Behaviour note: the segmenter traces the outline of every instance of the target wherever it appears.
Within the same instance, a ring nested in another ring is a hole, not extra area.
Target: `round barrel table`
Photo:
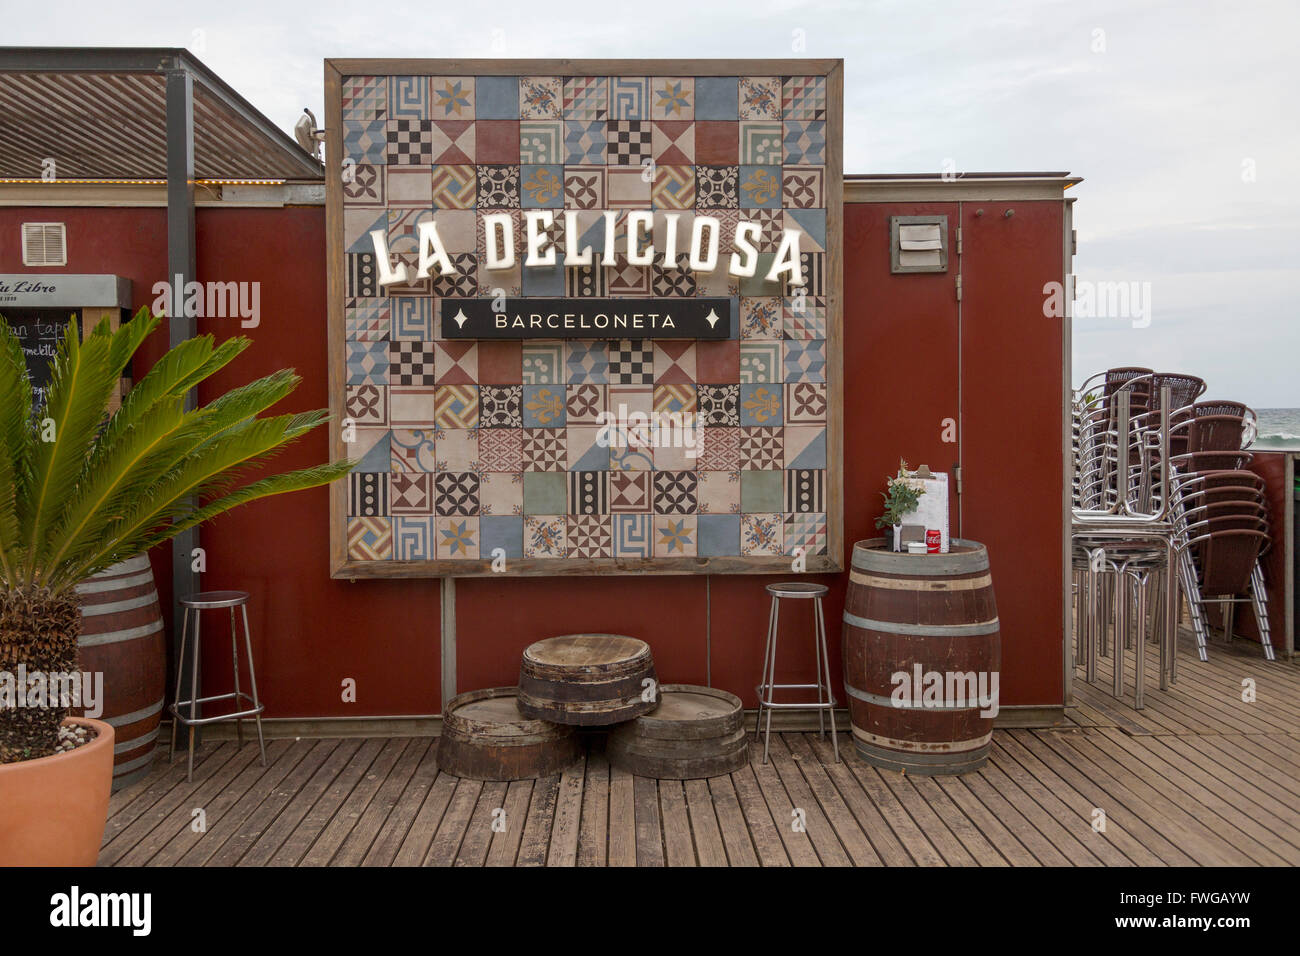
[[[626,636],[607,634],[574,634],[537,641],[524,650],[521,662],[518,703],[521,713],[532,718],[578,726],[604,726],[630,720],[654,709],[658,702],[658,688],[650,647],[643,641]]]
[[[472,691],[452,698],[445,709],[442,732],[435,752],[439,768],[453,775],[477,780],[512,781],[558,773],[580,758],[582,747],[572,728],[526,717],[517,708],[517,688],[507,687]]]
[[[959,774],[977,769],[987,761],[996,703],[1000,662],[999,625],[987,552],[982,543],[953,538],[949,554],[910,554],[885,551],[883,537],[855,543],[843,619],[844,676],[855,745],[860,755],[875,766],[917,774]]]
[[[614,728],[610,733],[606,749],[611,765],[638,775],[663,779],[699,779],[727,774],[748,765],[748,741],[743,725],[743,705],[739,698],[721,689],[693,685],[673,684],[660,687],[660,704],[654,711]]]

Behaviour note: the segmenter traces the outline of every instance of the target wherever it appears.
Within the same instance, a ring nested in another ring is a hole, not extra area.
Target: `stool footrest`
[[[168,709],[179,723],[187,726],[208,724],[260,715],[264,710],[264,704],[258,703],[254,704],[253,698],[248,694],[241,692],[239,694],[231,693],[200,698],[194,701],[184,700],[169,705]],[[191,703],[201,704],[221,700],[236,700],[241,703],[246,702],[255,706],[240,711],[207,717],[191,717],[180,712],[181,708],[188,709]]]

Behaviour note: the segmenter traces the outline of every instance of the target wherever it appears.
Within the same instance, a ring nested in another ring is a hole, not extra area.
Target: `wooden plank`
[[[626,867],[637,865],[637,842],[634,777],[626,771],[611,767],[609,789],[609,831],[608,865]]]
[[[385,823],[375,838],[361,863],[363,867],[393,865],[399,851],[410,833],[439,773],[434,754],[436,743],[435,739],[426,747],[414,772],[393,805]]]
[[[659,798],[666,860],[669,867],[697,866],[697,862],[692,835],[690,816],[687,808],[682,781],[665,779],[658,782]]]
[[[504,828],[494,833],[487,860],[487,866],[514,866],[519,851],[534,785],[532,780],[511,781],[508,786],[504,805],[505,815],[503,822]]]
[[[728,866],[728,858],[719,827],[719,818],[715,810],[708,779],[696,779],[683,782],[692,833],[700,866],[723,867]]]
[[[822,862],[811,841],[807,828],[796,829],[796,801],[788,791],[774,763],[762,764],[762,745],[755,740],[750,743],[750,767],[775,824],[775,830],[782,842],[791,864],[795,866],[821,866]]]
[[[162,836],[150,840],[150,836],[158,826],[167,826],[172,834],[181,825],[188,826],[191,809],[206,805],[253,760],[256,751],[250,747],[234,753],[208,776],[202,780],[196,775],[194,785],[184,784],[174,788],[115,836],[101,851],[99,857],[101,865],[117,865],[127,859],[139,860],[141,855],[136,849],[147,840],[148,846],[156,849],[164,843]],[[182,810],[181,817],[176,816],[178,809]]]
[[[945,861],[888,788],[864,761],[853,752],[845,752],[841,764],[827,763],[828,772],[837,782],[841,793],[872,839],[879,855],[891,865],[907,865],[944,866]],[[831,749],[828,743],[813,738],[809,744],[825,764],[831,756]]]
[[[940,786],[937,777],[908,774],[906,778],[929,807],[939,816],[979,865],[984,866],[1007,866],[1007,860],[992,844],[988,837],[977,828],[968,816],[959,809]]]
[[[535,781],[522,835],[517,861],[518,866],[542,866],[546,861],[561,777],[554,774]]]
[[[484,782],[455,860],[455,867],[470,866],[481,867],[485,865],[495,836],[494,826],[504,826],[505,799],[508,793],[509,782],[503,781]]]
[[[379,787],[332,859],[331,866],[361,866],[377,838],[387,828],[389,817],[418,766],[429,754],[430,744],[427,739],[413,738],[407,744],[400,757],[389,772],[381,778]]]
[[[451,799],[436,831],[423,865],[441,867],[451,866],[455,860],[484,786],[482,781],[459,778]]]
[[[264,865],[279,866],[295,866],[309,850],[317,837],[329,823],[357,784],[368,771],[383,749],[385,741],[377,739],[364,740],[353,758],[344,765],[312,804],[294,828],[266,861]]]
[[[1008,863],[1015,866],[1038,866],[1044,864],[1029,848],[1029,843],[1037,843],[1040,849],[1049,856],[1051,865],[1064,865],[1068,861],[1043,841],[1040,834],[986,783],[981,781],[981,771],[958,776],[934,777],[933,781],[952,803]],[[976,794],[976,790],[988,797],[1000,812],[1001,820]]]
[[[634,775],[635,826],[636,842],[636,865],[641,866],[664,866],[664,858],[657,786],[655,780]]]
[[[734,785],[732,774],[708,779],[707,784],[726,858],[728,865],[738,867],[755,867],[760,864],[750,835],[749,828]]]
[[[547,866],[576,866],[586,766],[585,756],[562,772],[547,857]]]
[[[892,800],[903,809],[947,865],[954,866],[973,866],[976,862],[960,840],[951,832],[942,819],[928,804],[909,777],[899,772],[877,768],[862,761],[855,770],[865,789],[875,797],[883,784],[884,791],[877,803],[883,810],[882,801]]]
[[[110,865],[122,853],[120,846],[115,850],[109,849],[119,836],[160,803],[165,800],[179,787],[188,789],[191,785],[185,782],[186,768],[184,762],[170,765],[156,765],[154,771],[147,777],[110,798],[110,810],[101,847],[100,865]],[[199,783],[219,772],[221,767],[236,755],[236,749],[232,743],[225,743],[212,748],[205,748],[206,753],[196,756],[195,780]],[[124,798],[113,810],[113,798],[129,791],[133,794],[129,800]]]
[[[427,857],[438,829],[459,783],[459,779],[449,774],[438,772],[407,833],[400,843],[393,861],[394,866],[421,866]]]
[[[785,849],[783,837],[766,801],[752,767],[745,767],[731,774],[731,781],[760,865],[766,867],[773,866],[786,867],[791,865],[791,860]]]
[[[239,859],[237,866],[266,866],[322,796],[346,768],[352,765],[364,744],[363,739],[341,741],[324,762],[311,776],[305,785],[294,794],[283,809],[254,841]]]
[[[783,733],[780,737],[781,744],[792,761],[791,766],[801,772],[809,794],[820,809],[852,864],[859,866],[879,866],[882,862],[865,833],[829,778],[823,766],[806,742],[813,734]]]
[[[287,742],[282,754],[261,773],[247,790],[227,809],[218,808],[215,818],[209,815],[206,832],[196,835],[188,828],[162,852],[155,857],[155,865],[205,866],[226,841],[235,835],[241,826],[288,776],[294,772],[311,750],[311,744],[299,742]]]
[[[339,744],[338,740],[324,739],[305,743],[309,750],[289,775],[282,780],[239,825],[236,831],[206,862],[206,866],[234,866],[284,811],[295,795],[304,788]]]
[[[311,846],[302,857],[299,865],[312,866],[327,866],[339,850],[406,749],[410,739],[394,739],[386,742],[374,761],[315,839]]]
[[[586,773],[583,789],[581,817],[578,840],[577,866],[605,866],[608,858],[610,802],[610,768],[605,754],[597,749],[588,751]]]
[[[822,769],[869,840],[882,864],[892,866],[908,866],[915,863],[894,831],[848,767],[848,763],[856,758],[847,750],[841,751],[841,761],[835,763],[831,743],[812,734],[792,735],[791,740],[802,738],[801,743],[792,744],[792,749],[800,745],[821,763]],[[935,862],[941,864],[941,860],[935,855]],[[910,818],[900,814],[910,824]]]

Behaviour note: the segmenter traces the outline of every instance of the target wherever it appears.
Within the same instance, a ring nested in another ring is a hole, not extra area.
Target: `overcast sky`
[[[1087,180],[1075,189],[1079,282],[1150,283],[1150,325],[1135,317],[1075,319],[1075,380],[1112,364],[1137,364],[1196,373],[1210,381],[1209,397],[1236,398],[1260,407],[1300,406],[1300,335],[1294,295],[1300,275],[1300,207],[1295,174],[1300,163],[1300,69],[1295,48],[1300,19],[1297,0],[1200,2],[800,2],[796,0],[657,0],[647,3],[574,4],[476,0],[463,9],[438,2],[238,0],[198,4],[130,1],[40,4],[38,17],[30,4],[1,0],[2,44],[186,46],[280,126],[290,128],[305,105],[323,115],[322,60],[327,57],[843,57],[846,62],[845,168],[847,172],[938,172],[947,159],[959,170],[1069,170]],[[797,31],[802,31],[803,52],[791,50]]]

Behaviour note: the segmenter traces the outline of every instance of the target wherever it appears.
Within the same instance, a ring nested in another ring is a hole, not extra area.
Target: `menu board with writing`
[[[28,373],[33,387],[33,408],[39,408],[44,404],[45,393],[50,381],[50,364],[57,352],[58,345],[70,318],[75,319],[81,332],[81,317],[64,309],[54,308],[50,309],[18,309],[0,313],[21,344],[25,355]]]

